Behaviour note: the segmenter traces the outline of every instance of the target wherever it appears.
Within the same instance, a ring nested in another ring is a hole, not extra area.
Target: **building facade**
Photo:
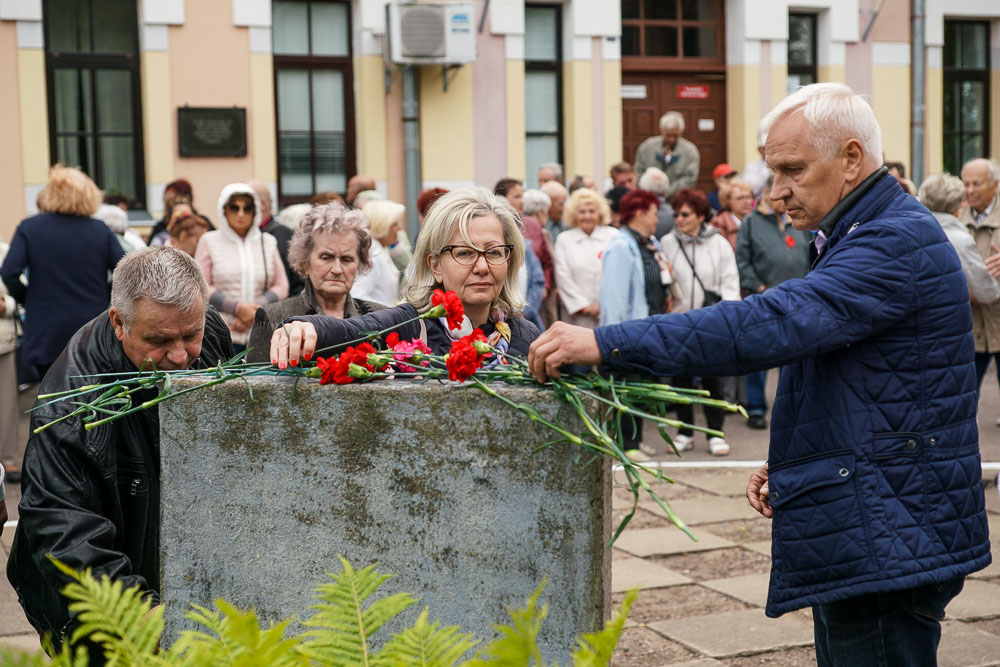
[[[164,185],[182,176],[194,185],[196,207],[212,216],[223,184],[254,178],[268,183],[280,205],[306,200],[315,191],[342,191],[353,173],[369,173],[385,197],[405,199],[404,113],[415,113],[419,129],[419,180],[423,186],[491,185],[506,175],[533,182],[539,163],[562,162],[567,176],[592,175],[603,185],[612,164],[633,158],[638,142],[657,133],[660,114],[675,108],[687,117],[686,134],[703,151],[700,185],[708,187],[713,166],[725,160],[738,169],[757,158],[755,130],[761,117],[795,86],[814,81],[843,81],[869,97],[883,128],[886,159],[910,165],[910,0],[805,0],[474,0],[464,29],[474,33],[476,60],[458,67],[417,66],[416,109],[404,110],[403,69],[386,58],[386,0],[0,0],[0,78],[9,100],[0,110],[0,141],[6,157],[0,164],[0,195],[7,204],[0,225],[0,237],[9,239],[19,219],[32,212],[52,162],[80,165],[107,191],[125,194],[135,202],[134,218],[159,215]],[[926,85],[917,98],[926,105],[925,171],[955,170],[970,156],[1000,156],[1000,0],[926,0]]]

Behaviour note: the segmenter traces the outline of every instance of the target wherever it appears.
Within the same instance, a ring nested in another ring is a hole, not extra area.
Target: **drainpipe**
[[[911,179],[919,188],[924,176],[925,116],[926,80],[925,19],[925,0],[911,0]]]
[[[404,163],[405,167],[405,202],[408,220],[407,233],[411,242],[416,239],[419,228],[417,202],[421,187],[419,124],[419,106],[417,94],[418,76],[417,66],[407,65],[402,72],[403,94]]]

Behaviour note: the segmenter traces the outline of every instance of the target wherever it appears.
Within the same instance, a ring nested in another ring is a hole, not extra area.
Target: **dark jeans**
[[[765,394],[767,375],[767,370],[747,374],[746,379],[746,407],[747,411],[750,416],[764,416],[767,411],[767,406]]]
[[[991,359],[996,359],[998,368],[998,380],[1000,380],[1000,352],[982,353],[975,353],[975,363],[977,378],[977,392],[981,392],[981,387],[983,380]]]
[[[941,636],[940,621],[945,617],[945,605],[963,589],[964,576],[941,584],[933,584],[900,591],[859,596],[836,602],[812,606],[817,660],[818,667],[933,667],[937,665],[937,651]]]
[[[704,412],[708,428],[721,431],[724,425],[725,417],[725,412],[720,408],[704,406]],[[708,390],[712,399],[722,399],[721,377],[701,377],[701,388]],[[694,424],[694,410],[692,405],[677,404],[677,419],[689,424]],[[695,387],[692,376],[674,376],[672,385],[677,387],[684,388],[691,388]],[[679,429],[679,434],[689,436],[693,435],[693,431],[689,429]]]

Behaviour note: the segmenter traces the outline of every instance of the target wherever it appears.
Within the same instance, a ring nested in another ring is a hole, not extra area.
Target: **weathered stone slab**
[[[739,576],[712,580],[701,582],[702,585],[755,606],[764,607],[766,603],[769,581],[769,574],[750,574]]]
[[[711,658],[703,658],[696,660],[679,663],[670,663],[669,667],[721,667],[726,664]]]
[[[494,637],[493,624],[508,621],[506,608],[521,605],[545,577],[549,579],[544,598],[550,603],[541,643],[548,660],[565,660],[578,632],[598,629],[610,607],[610,465],[600,463],[579,469],[568,446],[551,447],[528,459],[529,453],[552,438],[551,432],[476,389],[436,384],[383,383],[335,387],[300,381],[295,396],[290,380],[251,379],[254,401],[241,381],[182,396],[161,406],[162,511],[161,544],[162,598],[167,608],[168,638],[190,623],[180,618],[190,602],[205,604],[220,596],[241,607],[253,606],[266,621],[308,612],[314,587],[339,568],[338,553],[359,567],[377,562],[381,571],[398,575],[379,589],[387,594],[405,590],[418,595],[434,617],[487,639]],[[499,388],[509,399],[533,403],[549,420],[567,420],[567,412],[548,393],[520,388]],[[416,619],[416,608],[385,628],[389,634]],[[178,381],[175,390],[191,386],[192,381]]]
[[[739,545],[744,548],[769,557],[772,557],[771,540],[764,540],[755,542],[743,543]]]
[[[8,648],[32,654],[38,653],[41,649],[41,644],[38,634],[32,630],[30,633],[0,636],[0,647]]]
[[[617,548],[639,557],[703,551],[736,546],[733,542],[704,531],[693,531],[697,537],[697,541],[693,540],[680,530],[674,527],[664,528],[624,531],[615,544]]]
[[[752,471],[748,469],[693,469],[673,470],[666,468],[663,473],[674,477],[681,483],[718,495],[736,497],[745,497],[747,483]]]
[[[755,609],[664,621],[648,624],[656,631],[710,657],[716,658],[809,645],[813,642],[813,629],[808,623],[786,616],[776,619],[768,619],[762,610]]]
[[[1000,636],[974,628],[964,623],[956,621],[943,621],[942,626],[942,637],[938,652],[938,667],[981,667],[998,665],[1000,654]]]
[[[692,583],[691,579],[674,571],[652,562],[637,558],[615,559],[612,564],[612,593],[625,592],[637,587],[641,589],[666,587]]]
[[[946,614],[949,619],[967,620],[991,617],[1000,615],[1000,586],[989,582],[972,579],[966,579],[962,592],[949,603],[946,608]]]
[[[5,599],[0,602],[0,636],[21,634],[22,633],[35,633],[34,629],[27,620],[13,590],[9,588],[12,595],[8,598],[5,594]]]

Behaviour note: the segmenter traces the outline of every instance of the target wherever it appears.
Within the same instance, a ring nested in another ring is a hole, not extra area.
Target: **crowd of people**
[[[29,619],[40,631],[54,630],[57,647],[76,622],[57,595],[60,577],[39,554],[53,553],[66,562],[143,586],[156,599],[158,491],[156,416],[131,415],[108,432],[86,431],[55,402],[32,416],[59,424],[33,437],[26,452],[16,436],[17,386],[38,383],[43,394],[80,386],[88,373],[126,372],[153,362],[162,369],[209,367],[246,349],[248,359],[285,366],[363,333],[401,324],[398,334],[444,353],[455,338],[479,328],[495,348],[527,358],[539,379],[566,369],[665,378],[678,387],[701,387],[713,397],[746,405],[752,428],[768,428],[765,385],[768,367],[791,367],[772,427],[789,440],[771,454],[773,494],[765,465],[748,491],[752,505],[768,516],[796,486],[839,484],[863,466],[850,444],[901,433],[899,457],[916,456],[926,437],[928,449],[968,435],[955,424],[902,426],[913,416],[893,400],[879,416],[886,424],[852,423],[851,416],[872,406],[858,398],[868,376],[893,389],[903,374],[917,384],[945,378],[927,392],[967,412],[992,358],[1000,364],[1000,166],[986,158],[969,161],[958,178],[944,173],[927,177],[916,192],[899,165],[885,164],[874,116],[845,87],[815,86],[763,119],[757,136],[762,159],[737,170],[727,163],[712,168],[714,190],[696,189],[701,157],[677,111],[662,115],[659,134],[641,143],[634,166],[623,161],[611,168],[605,193],[586,175],[567,180],[559,164],[541,165],[536,189],[505,177],[489,188],[427,189],[417,200],[418,235],[410,240],[405,230],[406,206],[380,196],[373,178],[353,175],[343,196],[325,191],[273,214],[271,194],[262,182],[230,183],[220,192],[213,220],[196,209],[192,185],[180,178],[164,189],[163,216],[143,240],[128,227],[127,203],[107,196],[79,169],[56,165],[38,201],[39,213],[21,222],[0,264],[0,457],[10,481],[25,472],[20,518],[8,570]],[[767,611],[780,614],[824,594],[872,563],[847,553],[844,568],[818,577],[775,556],[775,567],[788,571]],[[974,503],[938,523],[963,524],[968,554],[961,567],[939,565],[941,554],[928,547],[926,563],[946,580],[982,564]],[[833,433],[847,438],[830,464],[831,479],[795,475],[781,460],[813,464],[808,447]],[[466,318],[455,332],[445,322],[413,319],[429,308],[435,289],[452,290],[462,302]],[[813,118],[845,105],[862,132],[842,123],[839,147],[812,139]],[[649,458],[640,419],[625,427],[626,450],[636,459]],[[781,528],[789,550],[801,536],[804,509]],[[124,505],[125,483],[148,490],[144,506]],[[704,443],[712,455],[727,456],[731,443],[711,432]],[[725,412],[707,405],[703,415],[709,430],[723,430]],[[671,438],[678,453],[695,446],[693,430],[681,429]],[[903,566],[890,589],[928,582]],[[918,330],[931,332],[930,370],[923,369]],[[928,424],[948,411],[929,400]],[[693,424],[692,406],[679,406],[676,417]],[[962,335],[964,316],[974,336],[965,351]],[[819,624],[835,610],[813,610]],[[862,528],[852,523],[843,529],[855,539]],[[842,513],[848,522],[859,510],[852,505]],[[956,461],[928,463],[953,471]],[[955,483],[944,493],[967,493]]]

